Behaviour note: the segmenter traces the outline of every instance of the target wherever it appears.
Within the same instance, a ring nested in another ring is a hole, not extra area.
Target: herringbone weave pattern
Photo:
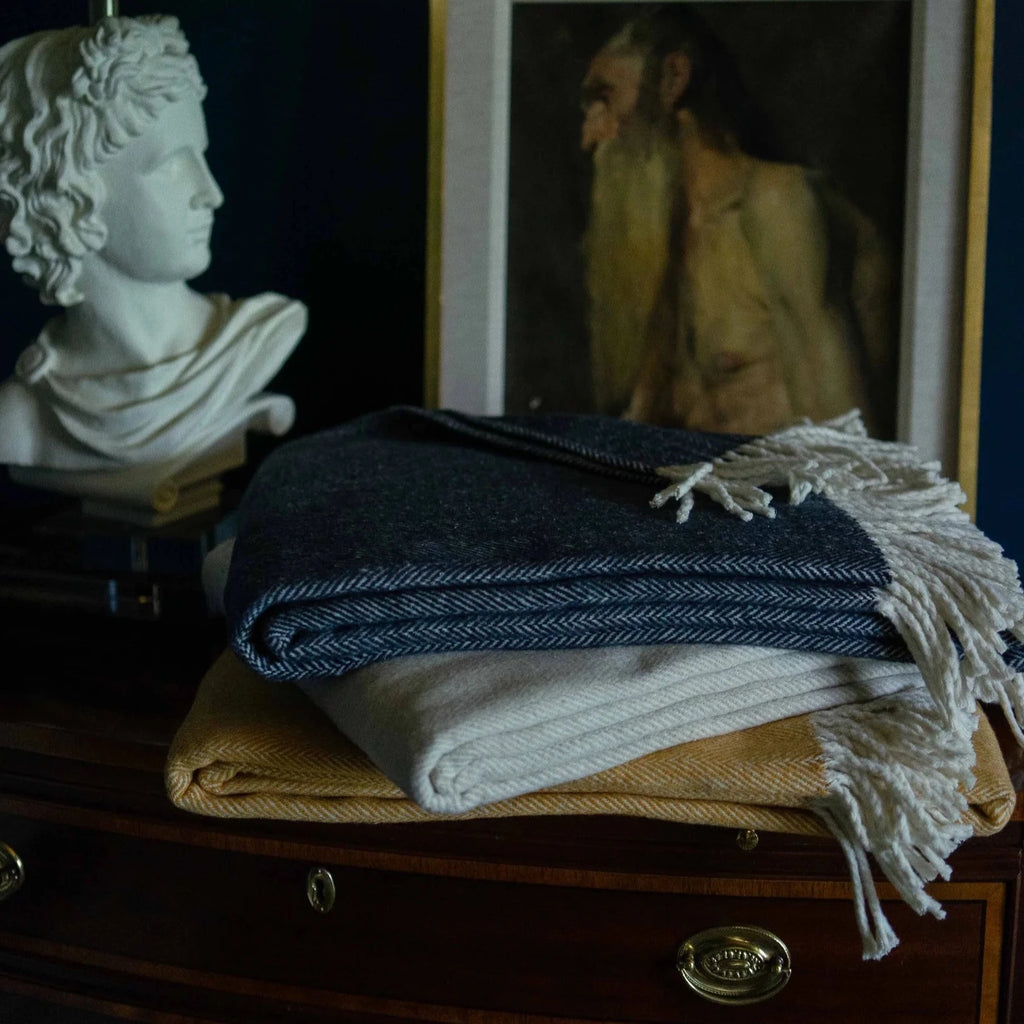
[[[649,500],[664,483],[655,467],[719,455],[739,442],[736,437],[666,430],[599,417],[477,418],[397,408],[282,446],[263,463],[245,496],[224,600],[233,648],[267,679],[331,677],[382,659],[438,651],[596,647],[632,644],[739,643],[858,656],[910,660],[902,638],[876,609],[878,591],[891,581],[884,557],[857,524],[831,501],[813,496],[798,507],[780,503],[776,519],[742,523],[712,503],[701,502],[684,529],[669,510],[653,510]]]
[[[294,680],[336,676],[375,661],[421,653],[484,650],[571,649],[644,644],[729,643],[911,661],[906,641],[880,607],[881,595],[894,581],[893,567],[860,522],[836,502],[815,492],[790,505],[781,491],[771,519],[758,515],[746,523],[701,495],[683,527],[668,508],[651,509],[651,498],[666,482],[657,469],[732,455],[743,438],[657,428],[603,417],[569,416],[482,418],[408,408],[388,410],[280,447],[261,467],[244,497],[224,600],[232,646],[245,661],[267,678]],[[1012,643],[1005,657],[1018,668],[1024,664],[1022,645]],[[827,465],[819,473],[826,482],[835,468]],[[894,510],[904,497],[890,497]]]

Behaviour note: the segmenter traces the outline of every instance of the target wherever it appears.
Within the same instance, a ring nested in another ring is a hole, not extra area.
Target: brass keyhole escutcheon
[[[25,871],[23,863],[14,849],[5,843],[0,842],[0,901],[5,900],[22,887],[25,877]]]
[[[311,907],[319,913],[327,913],[333,908],[336,898],[336,886],[330,870],[324,867],[313,867],[307,875],[307,898]]]

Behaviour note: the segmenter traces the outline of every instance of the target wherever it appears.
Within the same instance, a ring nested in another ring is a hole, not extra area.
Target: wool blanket
[[[266,678],[292,681],[339,675],[376,661],[414,654],[483,650],[567,649],[675,643],[731,643],[915,662],[946,719],[971,709],[976,699],[1001,704],[1022,743],[1024,711],[1024,601],[1014,564],[958,509],[964,493],[908,446],[869,439],[855,413],[821,425],[802,424],[759,439],[671,430],[598,416],[477,417],[399,407],[279,447],[261,466],[244,497],[224,600],[231,644],[242,659]]]
[[[659,645],[552,651],[470,652],[405,657],[372,664],[339,677],[302,681],[298,684],[345,735],[352,739],[391,780],[427,811],[450,815],[599,772],[665,747],[735,731],[800,714],[923,689],[920,673],[912,664],[737,645]],[[965,723],[962,751],[969,753],[973,720]]]
[[[848,816],[849,839],[840,839],[851,862],[856,912],[867,956],[882,956],[896,941],[882,913],[863,854],[854,851],[859,837],[878,836],[866,846],[892,878],[908,881],[901,864],[930,877],[949,875],[944,863],[908,852],[907,842],[940,819],[953,845],[969,834],[988,835],[1000,830],[1012,814],[1014,795],[995,737],[982,713],[976,719],[966,786],[960,789],[952,778],[964,770],[963,750],[948,751],[933,710],[908,693],[796,717],[667,748],[589,776],[478,807],[456,817],[468,818],[547,815],[628,815],[688,823],[812,835],[836,834],[828,813],[862,801],[861,814]],[[273,685],[250,670],[228,651],[206,673],[189,713],[173,740],[165,768],[169,798],[181,809],[207,815],[325,822],[410,823],[454,816],[429,813],[402,792],[295,687]],[[915,908],[941,916],[941,910],[918,883],[909,882],[901,893]],[[923,764],[936,749],[935,782],[914,794]],[[850,775],[851,760],[843,750],[853,750],[866,771]],[[892,743],[901,734],[911,742]],[[892,751],[906,753],[901,762]]]

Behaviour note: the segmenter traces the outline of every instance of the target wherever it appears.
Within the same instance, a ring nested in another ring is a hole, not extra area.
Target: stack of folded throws
[[[374,819],[409,820],[412,797],[421,814],[628,813],[725,823],[730,814],[768,807],[791,823],[811,816],[838,839],[850,863],[866,956],[881,956],[896,943],[873,890],[868,853],[916,910],[942,913],[924,890],[963,837],[1004,823],[1014,795],[976,702],[998,703],[1024,743],[1024,604],[1015,567],[958,509],[963,494],[907,446],[868,439],[855,415],[755,439],[667,430],[600,417],[482,418],[397,408],[281,447],[262,465],[243,502],[224,598],[234,656],[210,678],[288,681],[297,684],[401,791],[377,790]],[[202,690],[168,761],[168,785],[176,803],[209,813],[300,815],[311,808],[338,820],[365,817],[366,792],[344,801],[336,778],[272,766],[263,755],[215,757]],[[259,777],[270,804],[238,803],[238,794]],[[700,770],[737,750],[737,774]]]

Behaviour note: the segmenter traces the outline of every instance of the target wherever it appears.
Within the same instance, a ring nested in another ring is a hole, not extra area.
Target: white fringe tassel
[[[674,482],[651,499],[653,508],[678,500],[677,521],[688,520],[696,492],[703,493],[746,522],[755,514],[775,517],[769,487],[787,487],[791,504],[799,504],[811,493],[820,493],[852,516],[882,552],[893,580],[879,595],[878,610],[895,625],[909,649],[948,725],[973,708],[975,699],[1000,704],[1018,741],[1024,746],[1024,677],[1005,664],[1002,631],[1024,640],[1024,601],[1016,566],[997,544],[985,537],[959,507],[966,498],[959,485],[942,478],[938,462],[923,463],[912,446],[868,438],[857,410],[817,425],[807,422],[749,442],[709,462],[659,468],[658,473]]]
[[[975,758],[971,737],[978,721],[975,714],[957,713],[950,729],[925,693],[915,691],[859,705],[849,705],[812,714],[811,720],[822,749],[829,795],[816,802],[814,809],[834,834],[847,859],[854,888],[854,908],[865,959],[880,959],[899,943],[884,914],[873,881],[867,855],[871,852],[885,875],[914,911],[944,918],[941,906],[923,888],[938,875],[947,880],[951,872],[945,860],[973,830],[962,820],[967,808],[966,793],[974,783],[972,769]]]

